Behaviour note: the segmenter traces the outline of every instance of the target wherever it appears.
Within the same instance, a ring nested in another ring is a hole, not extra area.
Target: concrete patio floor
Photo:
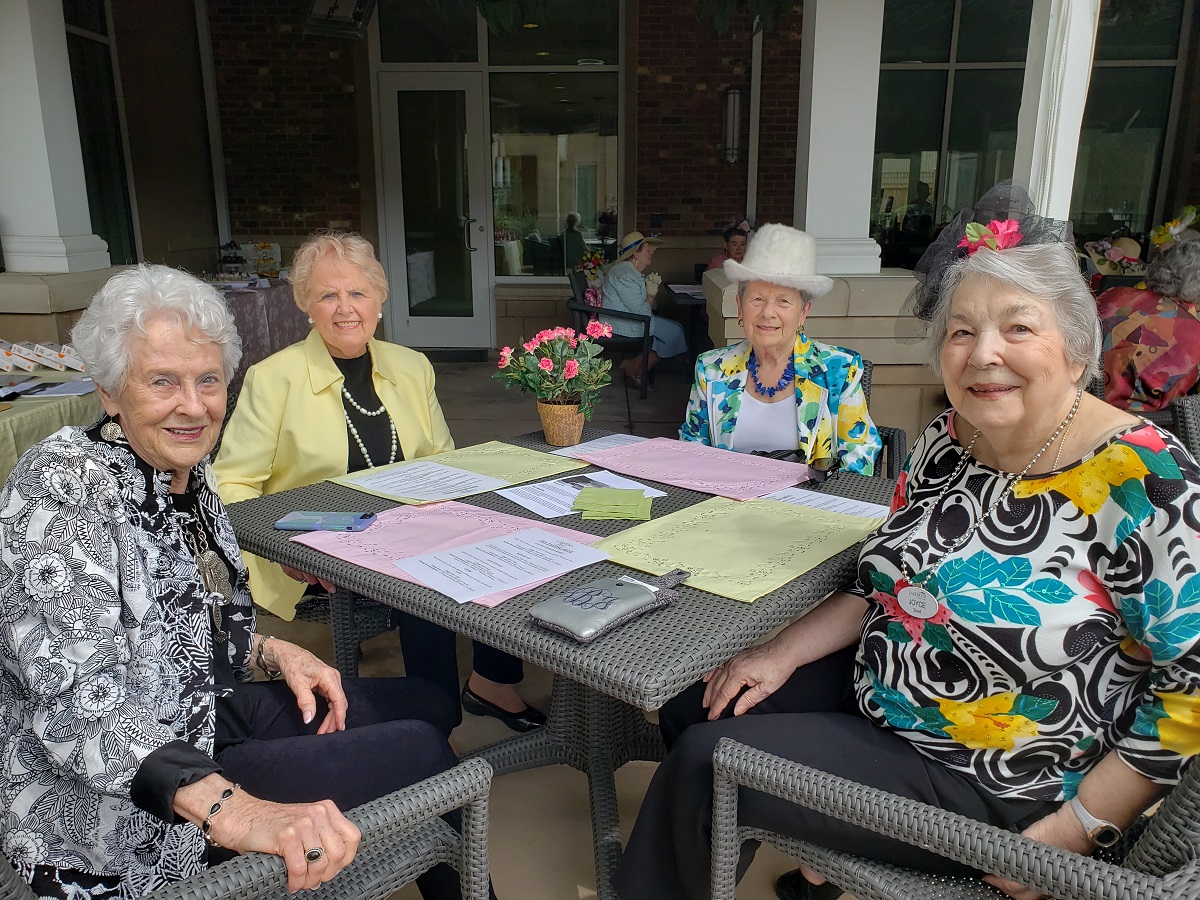
[[[498,900],[585,900],[596,896],[586,776],[568,767],[554,766],[495,778],[491,799],[490,859]],[[495,363],[435,363],[438,396],[457,446],[464,446],[541,429],[533,399],[490,379]],[[627,391],[621,373],[604,391],[591,423],[616,431],[625,431],[631,415],[634,433],[648,437],[677,436],[691,383],[691,368],[680,362],[662,362],[644,402],[631,385]],[[738,896],[747,900],[774,899],[773,880],[794,866],[787,857],[765,846],[739,887]],[[617,772],[623,834],[627,837],[656,764],[634,761]],[[394,632],[364,643],[360,674],[365,677],[403,675],[403,661]],[[467,715],[451,738],[460,754],[511,734],[499,722]],[[332,650],[327,627],[308,623],[271,622],[279,636],[298,641],[332,663]],[[528,665],[520,692],[527,702],[547,710],[552,679],[547,671]],[[463,680],[470,673],[470,642],[459,638],[459,661]],[[419,891],[412,885],[395,895],[393,900],[419,900]]]

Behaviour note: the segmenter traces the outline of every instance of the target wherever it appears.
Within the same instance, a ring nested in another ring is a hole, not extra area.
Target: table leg
[[[599,900],[616,900],[610,881],[621,855],[619,819],[614,775],[617,768],[632,760],[660,760],[663,755],[663,745],[657,728],[647,721],[641,710],[561,676],[556,675],[548,723],[543,728],[484,746],[471,754],[488,760],[497,775],[555,764],[569,765],[587,774]]]

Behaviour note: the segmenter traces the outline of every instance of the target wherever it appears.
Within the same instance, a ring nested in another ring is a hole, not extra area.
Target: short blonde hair
[[[360,234],[349,232],[327,231],[311,235],[296,251],[292,259],[291,279],[294,289],[294,300],[301,311],[307,313],[313,298],[311,280],[313,269],[325,256],[333,256],[338,263],[358,270],[363,274],[379,298],[381,304],[387,301],[389,289],[387,278],[370,242]]]

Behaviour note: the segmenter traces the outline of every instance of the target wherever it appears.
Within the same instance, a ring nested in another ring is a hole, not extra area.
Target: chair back
[[[1181,869],[1200,860],[1200,768],[1194,757],[1187,766],[1180,781],[1166,797],[1157,811],[1148,819],[1148,823],[1126,855],[1123,865],[1148,874],[1164,875]]]

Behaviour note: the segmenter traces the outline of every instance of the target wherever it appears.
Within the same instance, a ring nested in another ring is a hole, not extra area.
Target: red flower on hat
[[[957,246],[967,248],[968,255],[974,254],[978,249],[985,246],[993,250],[1000,250],[1017,246],[1024,236],[1019,229],[1019,223],[1015,220],[1007,219],[1005,220],[993,220],[987,225],[975,222],[968,223],[963,237]]]

